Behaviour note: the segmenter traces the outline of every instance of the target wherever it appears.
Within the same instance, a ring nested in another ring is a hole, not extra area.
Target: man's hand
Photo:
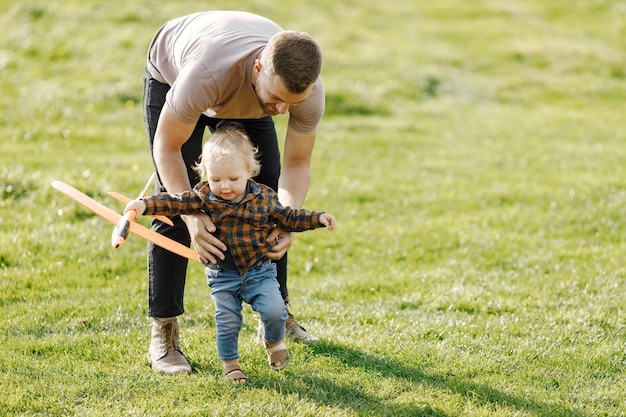
[[[292,233],[286,231],[282,229],[277,227],[272,230],[266,239],[267,242],[272,242],[273,244],[272,250],[266,255],[268,259],[274,260],[278,260],[282,258],[291,246],[293,241]]]
[[[193,243],[197,252],[199,261],[204,264],[216,264],[218,259],[223,260],[225,257],[223,253],[227,249],[225,244],[211,234],[216,230],[214,225],[209,216],[205,214],[197,214],[193,215],[187,215],[181,216],[189,231]]]

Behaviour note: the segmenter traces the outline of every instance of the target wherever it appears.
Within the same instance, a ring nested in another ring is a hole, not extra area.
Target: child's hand
[[[325,225],[328,229],[330,232],[334,229],[336,224],[334,216],[328,213],[323,213],[320,217],[320,222]]]
[[[135,210],[137,214],[137,217],[141,216],[144,212],[146,208],[146,206],[144,202],[140,200],[130,200],[124,209],[124,213],[127,213],[128,211]]]

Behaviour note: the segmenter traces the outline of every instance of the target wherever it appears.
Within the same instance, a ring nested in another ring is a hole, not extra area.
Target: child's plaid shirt
[[[272,228],[278,226],[290,232],[300,232],[325,226],[320,221],[320,215],[324,212],[318,212],[301,209],[292,209],[281,205],[275,192],[267,186],[249,180],[247,186],[247,194],[240,203],[232,203],[221,199],[212,193],[207,182],[198,183],[192,191],[175,194],[161,193],[151,197],[141,198],[146,205],[145,215],[159,214],[169,216],[193,214],[204,212],[209,214],[216,227],[215,236],[227,245],[239,273],[244,274],[273,248],[273,242],[266,242],[266,238]]]

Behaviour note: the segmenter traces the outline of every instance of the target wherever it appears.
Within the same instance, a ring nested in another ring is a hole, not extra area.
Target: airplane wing
[[[123,204],[127,204],[132,199],[120,193],[113,191],[111,191],[107,193],[117,200],[123,203]],[[171,226],[173,226],[173,222],[166,216],[158,215],[150,215],[150,217],[152,217],[165,223]]]
[[[97,202],[73,187],[61,181],[53,181],[52,186],[56,189],[86,208],[110,222],[117,225],[122,216],[103,205]],[[188,259],[198,261],[197,253],[188,247],[168,238],[145,227],[132,221],[130,227],[130,232],[147,240],[154,244]]]

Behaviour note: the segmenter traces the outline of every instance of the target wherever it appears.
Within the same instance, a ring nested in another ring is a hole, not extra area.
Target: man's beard
[[[271,107],[272,105],[266,103],[262,101],[258,94],[258,92],[255,84],[253,84],[252,87],[255,93],[258,103],[263,111],[265,113],[270,116],[275,116],[279,114],[279,113],[275,106]]]
[[[257,99],[259,104],[261,108],[264,112],[265,113],[270,116],[275,116],[279,114],[279,113],[275,107],[275,106],[265,103],[257,96]]]

